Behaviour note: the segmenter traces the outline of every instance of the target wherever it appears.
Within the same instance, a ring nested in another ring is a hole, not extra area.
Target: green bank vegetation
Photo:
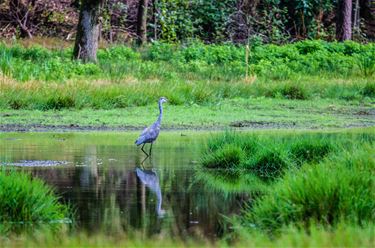
[[[0,44],[0,68],[2,75],[0,97],[0,109],[35,109],[42,110],[72,108],[77,109],[88,108],[99,109],[122,108],[132,106],[144,106],[152,103],[162,95],[166,96],[173,105],[198,104],[210,104],[219,102],[223,99],[259,97],[303,100],[324,98],[371,102],[375,95],[374,73],[375,69],[375,47],[373,43],[361,44],[349,41],[343,43],[327,42],[326,41],[303,41],[282,46],[254,44],[250,51],[249,64],[245,64],[245,46],[225,45],[207,45],[197,42],[184,46],[155,42],[143,48],[134,49],[126,46],[114,46],[99,50],[99,64],[86,64],[71,60],[71,49],[47,49],[36,46],[26,48],[17,44],[10,45]],[[245,71],[249,70],[249,77],[245,78]]]
[[[248,99],[226,99],[217,104],[199,105],[184,105],[178,106],[166,104],[163,122],[163,128],[190,128],[207,129],[222,128],[230,126],[248,128],[328,128],[368,126],[375,125],[375,120],[372,113],[372,104],[364,104],[352,101],[349,103],[344,100],[335,100],[331,99],[316,101],[312,100],[294,101],[283,99],[256,98]],[[148,106],[130,107],[123,109],[99,109],[94,111],[90,109],[72,110],[68,109],[43,111],[39,110],[20,110],[4,109],[0,115],[1,125],[19,127],[23,130],[38,130],[41,126],[45,130],[58,130],[66,128],[94,130],[104,128],[104,130],[141,128],[157,119],[158,110],[156,102]],[[19,129],[10,129],[14,131]]]
[[[14,170],[9,170],[2,168],[0,172],[0,233],[6,233],[15,228],[25,225],[31,225],[61,223],[68,220],[71,213],[70,207],[61,203],[58,198],[54,193],[51,187],[45,184],[41,179],[33,178],[28,174]]]
[[[372,152],[375,148],[373,144],[346,152],[341,153],[316,165],[307,164],[296,172],[290,172],[286,175],[269,190],[268,194],[262,198],[249,209],[245,217],[245,222],[252,223],[259,229],[272,231],[292,224],[304,227],[311,225],[311,223],[334,227],[342,220],[349,224],[361,226],[368,224],[373,225],[375,204],[374,195],[374,182],[375,160]]]
[[[294,234],[289,237],[297,243],[307,237],[306,243],[312,246],[309,242],[318,242],[313,245],[319,246],[324,245],[313,239],[316,234],[325,236],[327,231],[332,237],[332,242],[349,245],[351,241],[339,234],[347,228],[362,233],[374,228],[374,211],[375,207],[374,188],[375,159],[373,154],[375,142],[374,128],[345,132],[330,132],[288,133],[272,132],[268,134],[244,134],[228,132],[212,137],[208,142],[202,157],[202,167],[198,169],[200,177],[212,187],[216,187],[218,191],[225,192],[232,187],[234,192],[246,192],[253,193],[251,200],[244,208],[242,214],[236,217],[234,222],[237,226],[237,233],[246,240],[250,240],[258,234],[274,236],[276,244],[279,240],[289,239],[284,235],[290,231]],[[374,234],[367,237],[363,236],[360,242],[373,242]],[[335,244],[328,242],[328,247]]]
[[[316,163],[331,154],[338,153],[351,148],[362,142],[373,142],[375,137],[371,133],[357,134],[321,133],[323,134],[311,133],[299,134],[295,135],[289,134],[283,134],[279,135],[273,134],[269,135],[247,134],[243,134],[232,132],[225,132],[224,134],[214,137],[208,141],[207,148],[202,160],[203,167],[208,168],[239,170],[246,170],[260,178],[266,180],[272,180],[281,176],[286,169],[298,168],[305,163]]]

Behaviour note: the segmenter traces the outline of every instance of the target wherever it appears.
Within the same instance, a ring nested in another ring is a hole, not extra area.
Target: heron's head
[[[162,96],[159,100],[159,103],[163,103],[168,102],[167,98],[163,97]]]

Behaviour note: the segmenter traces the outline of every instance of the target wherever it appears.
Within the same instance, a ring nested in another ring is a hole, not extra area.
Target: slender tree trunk
[[[149,0],[140,0],[139,3],[138,9],[137,26],[137,42],[140,46],[141,45],[147,42],[147,16],[148,4]]]
[[[154,40],[156,41],[158,39],[157,32],[157,13],[158,15],[157,10],[158,12],[157,7],[157,0],[153,0],[153,4],[152,2],[153,8],[153,13],[154,29]]]
[[[371,40],[375,40],[375,0],[361,0],[359,1],[360,7],[360,16],[364,21],[365,27],[364,25],[364,30],[367,37]]]
[[[337,12],[336,33],[336,37],[338,41],[350,40],[352,36],[352,0],[339,0],[337,8]]]
[[[97,62],[96,52],[97,53],[99,34],[99,17],[102,0],[82,0],[81,3],[79,19],[74,49],[73,52],[73,57],[76,59],[80,59],[85,62]]]

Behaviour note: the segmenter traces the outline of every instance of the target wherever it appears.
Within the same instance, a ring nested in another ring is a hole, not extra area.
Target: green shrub
[[[68,217],[69,209],[67,206],[60,203],[58,197],[55,196],[51,188],[42,181],[41,180],[32,178],[27,174],[21,172],[2,170],[0,172],[0,223],[7,222],[14,222],[47,223],[61,220]]]
[[[290,151],[297,164],[301,164],[306,162],[310,163],[311,162],[318,162],[334,150],[334,146],[330,140],[326,138],[322,138],[318,139],[309,139],[311,140],[306,139],[292,144]],[[335,144],[338,145],[340,144]]]
[[[257,176],[262,179],[267,180],[274,179],[281,176],[285,170],[291,163],[287,161],[287,157],[282,154],[282,152],[273,150],[267,150],[263,149],[262,151],[258,152],[253,155],[249,156],[248,160],[243,163],[243,168],[250,170],[251,173]]]
[[[47,110],[51,109],[58,110],[65,108],[71,108],[75,106],[75,102],[72,96],[52,96],[48,98],[45,105],[43,106],[43,110]]]
[[[293,84],[287,84],[283,86],[280,91],[281,95],[286,98],[289,99],[305,100],[309,98],[307,90],[301,85]]]
[[[370,76],[374,74],[375,70],[375,49],[372,51],[368,51],[361,53],[356,56],[357,62],[357,64],[364,76]]]
[[[375,82],[368,82],[363,88],[361,92],[362,95],[364,96],[371,97],[375,97]]]
[[[293,171],[289,173],[281,180],[271,188],[268,194],[255,203],[253,207],[247,211],[245,218],[245,222],[249,222],[254,224],[258,228],[272,231],[287,225],[300,225],[307,227],[313,223],[318,223],[327,226],[334,226],[341,221],[360,225],[373,220],[375,216],[373,212],[375,208],[374,191],[374,182],[373,173],[375,169],[375,161],[371,151],[375,148],[372,146],[358,149],[353,152],[342,152],[330,160],[326,160],[314,166],[306,164],[300,171]]]
[[[305,41],[298,42],[296,43],[296,47],[298,50],[300,54],[305,54],[314,53],[325,49],[325,42],[319,41],[317,40],[313,41],[309,40],[305,40]]]
[[[242,149],[237,146],[232,144],[228,144],[215,151],[211,154],[207,154],[203,159],[202,163],[204,167],[209,168],[221,168],[225,169],[234,168],[240,165],[241,162],[244,156],[244,151],[243,153]]]
[[[120,45],[116,46],[112,46],[112,47],[101,50],[98,51],[98,57],[99,61],[102,60],[124,61],[131,60],[135,60],[140,59],[140,54],[132,49],[132,48]]]

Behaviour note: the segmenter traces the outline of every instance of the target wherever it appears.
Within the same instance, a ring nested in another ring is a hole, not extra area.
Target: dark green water
[[[201,146],[209,134],[199,132],[198,133],[162,133],[153,148],[153,156],[141,165],[144,155],[133,143],[138,133],[32,133],[18,134],[4,133],[0,134],[0,162],[8,164],[26,165],[18,168],[31,172],[33,176],[41,178],[54,187],[64,202],[68,202],[76,209],[75,222],[71,227],[74,232],[84,231],[93,234],[100,232],[139,232],[147,238],[155,234],[165,234],[173,237],[214,240],[226,233],[230,229],[223,219],[223,215],[228,216],[239,212],[247,196],[243,194],[235,193],[221,192],[207,185],[205,181],[197,178],[196,168]]]

